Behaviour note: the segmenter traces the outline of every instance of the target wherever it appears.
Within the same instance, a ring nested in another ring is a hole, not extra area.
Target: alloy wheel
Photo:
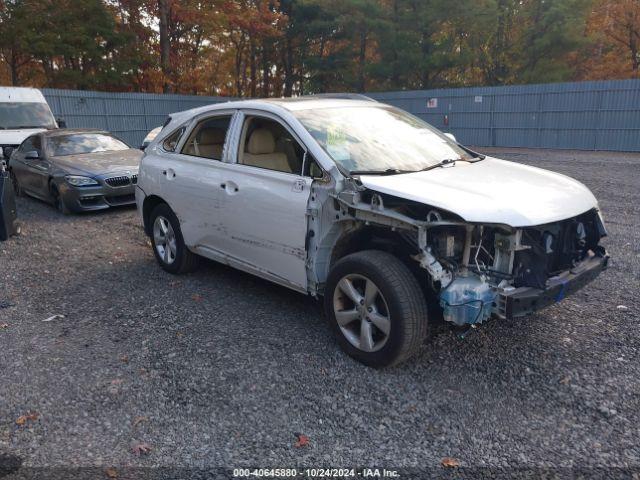
[[[335,288],[333,296],[333,307],[336,320],[343,335],[354,347],[366,352],[374,352],[380,350],[388,340],[391,328],[391,321],[388,305],[381,292],[374,282],[362,275],[356,274],[348,274],[341,278]]]
[[[163,261],[163,262],[169,265],[175,261],[177,253],[177,245],[175,233],[168,219],[163,216],[157,216],[154,222],[153,231],[154,245],[159,256]]]

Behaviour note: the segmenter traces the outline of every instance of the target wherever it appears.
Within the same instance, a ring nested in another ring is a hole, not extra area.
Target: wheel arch
[[[411,242],[412,235],[394,231],[383,226],[367,225],[363,223],[355,228],[343,229],[334,237],[329,236],[325,237],[325,246],[320,250],[329,251],[324,256],[324,261],[317,262],[316,267],[320,271],[316,272],[320,285],[324,284],[335,264],[341,259],[348,255],[365,250],[377,250],[386,252],[396,257],[406,264],[422,284],[422,277],[418,263],[410,257],[418,253],[417,244]],[[319,293],[324,293],[322,288]]]
[[[159,205],[163,204],[167,204],[171,208],[168,204],[162,197],[155,195],[150,195],[144,198],[142,209],[142,213],[144,230],[147,235],[151,235],[151,231],[150,218],[151,214],[155,208]]]

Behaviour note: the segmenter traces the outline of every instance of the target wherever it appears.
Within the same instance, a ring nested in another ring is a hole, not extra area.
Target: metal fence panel
[[[132,146],[139,146],[148,132],[158,126],[162,125],[168,114],[210,104],[228,101],[228,98],[199,96],[149,94],[135,93],[117,93],[48,89],[41,90],[56,117],[64,118],[68,127],[77,128],[95,128],[108,130]]]
[[[414,114],[440,129],[454,134],[464,144],[483,146],[549,148],[596,150],[640,151],[640,80],[620,80],[616,81],[585,82],[497,87],[483,87],[373,93],[367,94],[382,102],[397,106]],[[148,131],[162,124],[168,114],[230,99],[222,97],[97,92],[44,89],[43,92],[56,116],[64,118],[70,127],[89,127],[109,130],[131,145],[138,146]]]
[[[614,81],[584,82],[498,87],[486,87],[374,93],[367,94],[378,100],[404,109],[424,119],[441,130],[452,133],[464,144],[484,146],[548,148],[629,151],[640,151],[640,80],[618,80]]]

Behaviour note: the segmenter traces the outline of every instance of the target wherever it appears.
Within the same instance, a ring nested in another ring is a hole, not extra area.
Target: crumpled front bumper
[[[545,289],[541,289],[529,287],[522,287],[499,292],[496,301],[496,308],[494,312],[501,318],[510,319],[524,316],[558,302],[579,290],[596,278],[608,265],[609,256],[603,249],[599,253],[587,258],[570,270],[549,279]]]

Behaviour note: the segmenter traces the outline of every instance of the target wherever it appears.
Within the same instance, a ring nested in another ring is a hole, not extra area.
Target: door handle
[[[171,179],[176,177],[175,171],[172,169],[166,169],[168,170],[163,170],[161,173],[168,178]]]
[[[233,182],[229,182],[228,184],[226,183],[222,183],[221,182],[220,187],[229,193],[236,193],[239,191],[239,187]]]

